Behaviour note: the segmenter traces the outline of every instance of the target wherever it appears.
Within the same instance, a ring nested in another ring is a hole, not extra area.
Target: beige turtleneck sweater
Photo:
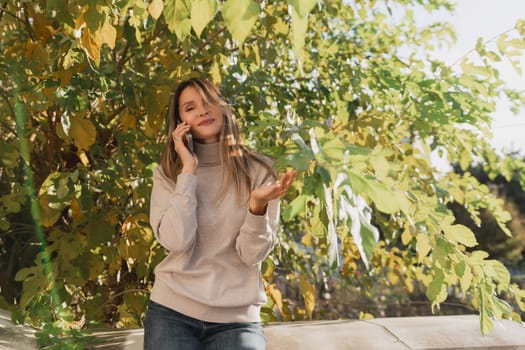
[[[240,204],[232,185],[219,201],[215,200],[221,190],[222,172],[220,161],[219,144],[195,144],[195,151],[199,161],[196,175],[184,173],[179,175],[176,184],[165,176],[160,166],[154,170],[150,212],[150,222],[156,238],[168,251],[168,256],[155,268],[155,280],[151,295],[151,300],[191,317],[208,322],[259,322],[260,304],[266,303],[265,290],[259,267],[272,248],[279,216],[279,200],[271,201],[268,205],[265,215],[252,215],[245,204]],[[272,177],[263,166],[255,162],[251,165],[253,189],[262,185]]]

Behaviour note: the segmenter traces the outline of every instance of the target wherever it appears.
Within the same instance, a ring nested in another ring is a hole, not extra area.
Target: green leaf
[[[347,150],[346,144],[338,138],[334,137],[332,138],[324,139],[321,143],[321,147],[325,155],[330,158],[335,159],[343,159],[344,155]]]
[[[232,36],[237,42],[240,47],[246,38],[250,33],[260,13],[260,9],[257,3],[252,0],[228,0],[221,6],[221,11],[226,25]]]
[[[368,269],[369,264],[368,262],[372,259],[375,249],[377,245],[378,237],[379,236],[377,228],[368,223],[362,223],[360,232],[361,238],[362,249],[365,253],[365,257],[362,257]]]
[[[196,34],[200,37],[203,30],[206,26],[214,17],[217,11],[217,0],[193,0],[191,7],[191,24]]]
[[[190,5],[187,0],[173,0],[167,1],[164,5],[164,9],[163,14],[169,29],[172,33],[176,34],[177,37],[182,43],[190,33],[191,29],[191,23],[189,18],[190,12]]]
[[[435,276],[431,282],[427,287],[426,294],[429,300],[432,301],[432,304],[438,304],[446,300],[447,294],[446,283],[444,283],[444,273],[440,270],[436,270]]]
[[[375,180],[370,180],[357,174],[350,170],[347,174],[352,188],[356,193],[363,193],[371,199],[379,210],[384,213],[391,214],[397,212],[402,208],[407,208],[409,204],[405,196],[401,196],[394,190],[389,188],[385,185]]]
[[[460,277],[461,277],[464,275],[466,267],[466,265],[465,261],[461,261],[455,265],[454,270],[455,271],[457,276]]]
[[[308,206],[308,202],[312,200],[314,196],[308,195],[303,194],[298,196],[284,208],[282,216],[284,221],[290,221],[292,218],[301,213],[305,213]]]
[[[446,238],[453,242],[456,242],[464,245],[468,247],[475,247],[478,243],[473,232],[470,229],[463,225],[457,224],[459,225],[448,225],[443,228],[444,233]]]
[[[486,292],[484,287],[482,286],[478,288],[479,293],[480,315],[480,330],[483,335],[487,335],[491,332],[493,328],[493,324],[491,318],[491,314],[488,308],[489,302],[490,293]]]
[[[300,151],[293,154],[290,154],[285,157],[285,166],[289,166],[298,171],[303,171],[307,170],[310,166],[310,162],[313,160],[310,155],[310,154]]]

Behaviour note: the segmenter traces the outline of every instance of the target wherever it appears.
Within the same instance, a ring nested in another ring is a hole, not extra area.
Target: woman
[[[159,167],[154,171],[150,213],[150,222],[156,238],[168,250],[168,255],[155,269],[155,281],[144,323],[145,332],[144,349],[215,349],[219,350],[242,349],[265,349],[265,340],[259,318],[260,306],[266,301],[265,290],[260,271],[260,265],[273,247],[279,215],[279,198],[285,194],[295,177],[294,171],[284,173],[277,181],[268,159],[250,152],[240,144],[239,131],[232,110],[217,87],[209,81],[193,78],[180,84],[170,104],[168,141]]]

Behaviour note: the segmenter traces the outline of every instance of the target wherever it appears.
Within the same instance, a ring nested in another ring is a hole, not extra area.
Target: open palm
[[[264,185],[253,190],[251,193],[249,206],[251,211],[256,214],[264,213],[267,203],[272,200],[277,199],[285,195],[295,178],[297,171],[288,171],[283,173],[278,180],[270,184]]]

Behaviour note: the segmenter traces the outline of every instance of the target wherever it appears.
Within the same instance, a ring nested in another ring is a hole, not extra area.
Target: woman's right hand
[[[182,172],[187,173],[195,174],[198,164],[198,160],[196,155],[192,154],[188,148],[184,140],[187,138],[187,135],[190,131],[190,126],[185,122],[181,122],[172,133],[172,137],[175,145],[175,150],[183,163]]]

